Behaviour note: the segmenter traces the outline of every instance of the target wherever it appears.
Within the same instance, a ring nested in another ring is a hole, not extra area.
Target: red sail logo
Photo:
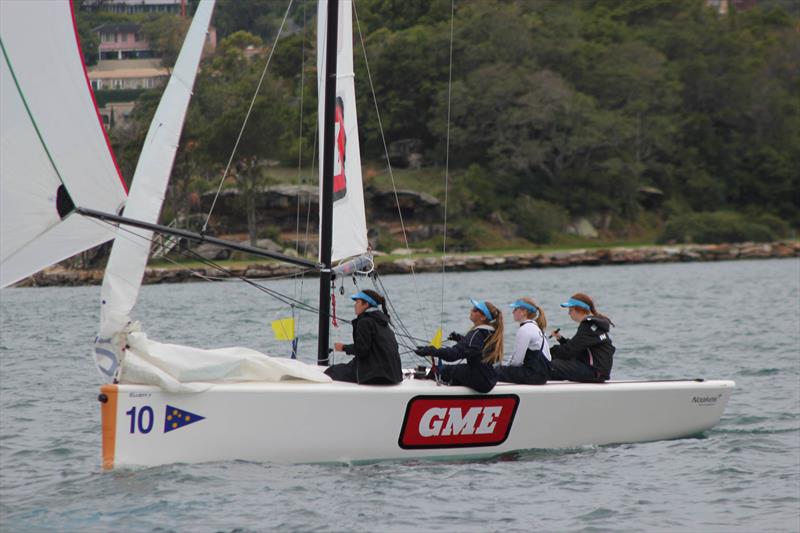
[[[493,446],[503,443],[508,437],[519,402],[518,395],[473,396],[418,396],[411,399],[408,404],[399,440],[400,447],[406,449]]]
[[[334,158],[333,195],[334,202],[339,200],[345,197],[347,193],[347,182],[345,170],[346,148],[347,139],[346,138],[344,112],[344,103],[342,97],[337,97],[336,101],[335,118],[335,123],[336,153]]]

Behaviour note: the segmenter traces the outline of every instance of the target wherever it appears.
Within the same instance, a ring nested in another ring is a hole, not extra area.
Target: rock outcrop
[[[788,258],[800,257],[800,241],[780,241],[771,243],[750,243],[707,245],[660,246],[636,248],[616,248],[536,253],[519,253],[511,255],[450,255],[444,260],[447,271],[468,271],[629,264],[708,261],[722,261],[740,259]],[[190,269],[174,268],[148,268],[143,283],[148,284],[222,279],[234,277],[267,278],[290,276],[298,272],[296,267],[275,262],[254,264],[249,266],[228,268],[227,272],[220,272],[211,267]],[[54,268],[37,274],[18,283],[17,287],[91,285],[101,283],[103,274],[98,270],[69,270]],[[381,274],[400,274],[414,272],[439,272],[442,268],[441,257],[416,257],[412,256],[378,263],[376,269]]]

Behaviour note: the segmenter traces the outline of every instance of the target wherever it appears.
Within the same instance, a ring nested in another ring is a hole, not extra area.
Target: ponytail
[[[547,326],[547,321],[545,313],[541,306],[532,299],[533,298],[525,297],[518,299],[532,306],[538,310],[536,312],[532,312],[526,309],[525,310],[527,314],[528,318],[533,319],[536,323],[541,331],[544,332]]]
[[[606,320],[613,326],[615,326],[612,320],[608,317],[600,313],[596,310],[595,305],[592,299],[587,295],[583,293],[576,293],[570,298],[586,303],[590,308],[590,314],[602,318]]]
[[[384,297],[377,292],[369,289],[364,289],[366,290],[361,291],[366,294],[380,304],[382,312],[389,318],[389,314],[386,307],[386,301]]]
[[[495,328],[488,338],[483,348],[483,355],[482,362],[489,364],[495,364],[501,362],[503,358],[503,352],[504,348],[503,343],[504,325],[502,312],[494,305],[487,301],[485,303],[494,318],[488,323]]]

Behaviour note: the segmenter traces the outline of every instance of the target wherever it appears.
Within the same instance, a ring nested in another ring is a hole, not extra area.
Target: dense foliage
[[[667,222],[663,239],[728,239],[776,237],[800,225],[800,6],[792,1],[763,0],[753,9],[721,15],[699,0],[476,0],[455,2],[452,86],[449,92],[450,0],[358,0],[355,33],[356,77],[363,156],[380,160],[383,148],[359,32],[360,26],[386,140],[421,139],[427,164],[443,166],[449,124],[451,180],[454,222],[479,217],[488,220],[492,213],[511,213],[523,238],[546,243],[570,217],[602,215],[615,221],[611,228],[631,227],[646,219]],[[242,2],[228,0],[219,3],[214,20],[222,42],[213,56],[205,59],[178,161],[176,186],[184,197],[189,183],[198,174],[217,179],[224,167],[286,9],[284,3],[265,0]],[[235,160],[234,177],[239,181],[266,159],[297,163],[300,148],[309,167],[314,148],[316,96],[314,83],[315,49],[314,2],[300,2],[293,5]],[[129,174],[155,100],[143,97],[136,131],[117,136]],[[748,228],[707,238],[700,228],[737,224],[734,212],[747,213],[748,220],[766,213],[785,225],[742,221]],[[664,201],[645,205],[638,194],[644,186],[664,192]],[[301,104],[304,108],[302,137],[299,133]]]

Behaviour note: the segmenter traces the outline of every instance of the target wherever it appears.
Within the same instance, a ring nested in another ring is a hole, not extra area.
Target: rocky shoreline
[[[609,265],[687,262],[800,257],[800,241],[780,241],[771,243],[742,243],[734,244],[657,246],[637,248],[614,248],[535,253],[468,255],[452,255],[447,257],[445,264],[448,271],[467,271]],[[148,268],[143,283],[150,284],[213,280],[238,277],[259,278],[273,278],[292,275],[297,271],[295,267],[277,263],[268,263],[228,268],[228,273],[220,272],[210,267],[189,270],[181,268]],[[100,284],[103,276],[103,270],[64,270],[56,267],[36,274],[17,283],[17,287],[67,286],[93,285]],[[408,257],[387,261],[379,261],[376,268],[381,275],[416,272],[437,272],[442,270],[441,257]]]

